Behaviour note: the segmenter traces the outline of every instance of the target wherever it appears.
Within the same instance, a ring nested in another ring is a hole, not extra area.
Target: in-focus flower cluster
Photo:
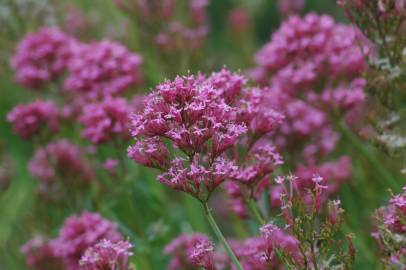
[[[255,106],[257,101],[261,99],[259,90],[245,87],[246,81],[242,76],[223,70],[207,77],[203,75],[180,77],[157,86],[155,90],[146,98],[144,113],[133,115],[131,131],[137,142],[128,149],[128,156],[140,164],[161,170],[158,180],[172,188],[186,192],[203,202],[207,201],[213,191],[224,181],[231,179],[253,186],[263,177],[269,174],[282,162],[274,147],[267,145],[256,146],[257,141],[278,127],[284,118],[281,114],[271,109],[266,110],[260,106]],[[237,154],[238,144],[246,149],[247,154],[237,167],[236,161],[240,159]],[[170,157],[168,147],[165,143],[169,141],[176,149],[174,158]]]
[[[376,215],[378,230],[372,234],[378,243],[383,255],[382,260],[387,269],[404,269],[406,266],[406,185],[403,189],[403,193],[397,195],[393,195],[388,205],[377,210]]]

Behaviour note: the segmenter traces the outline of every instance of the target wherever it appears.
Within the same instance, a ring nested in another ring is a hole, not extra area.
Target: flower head
[[[79,119],[80,123],[85,127],[81,135],[96,144],[105,143],[115,139],[129,139],[129,134],[128,129],[129,129],[131,109],[126,99],[118,98],[107,97],[102,101],[90,104],[84,107],[83,112]]]
[[[140,69],[142,62],[142,57],[137,54],[130,52],[123,45],[107,40],[89,44],[83,44],[77,48],[74,52],[68,67],[69,71],[69,75],[65,82],[65,90],[83,94],[92,99],[99,98],[111,95],[117,95],[122,93],[130,87],[138,85],[142,77]]]
[[[18,105],[9,112],[7,116],[7,120],[12,123],[14,132],[20,136],[25,139],[29,139],[36,135],[36,136],[45,135],[48,133],[56,133],[59,129],[59,119],[58,121],[59,114],[58,109],[52,101],[46,101],[38,100],[31,103]]]
[[[37,270],[58,270],[62,268],[62,261],[54,253],[53,249],[45,238],[41,236],[36,236],[30,240],[21,247],[21,251],[26,258],[26,264],[31,268]]]
[[[71,187],[91,181],[93,177],[93,171],[85,159],[79,147],[63,139],[56,142],[51,143],[44,147],[37,150],[34,156],[29,163],[28,168],[32,176],[38,180],[40,192],[45,192],[51,194],[60,191],[64,187],[61,185],[65,184]]]
[[[76,270],[80,269],[79,262],[87,249],[93,246],[103,239],[106,239],[114,242],[121,240],[121,236],[117,229],[117,225],[108,220],[105,219],[97,213],[85,212],[78,216],[72,216],[65,220],[63,227],[61,229],[57,238],[50,241],[56,255],[63,259],[66,269],[71,270]]]
[[[75,40],[56,28],[52,28],[44,27],[36,32],[27,34],[23,40],[19,43],[15,54],[12,59],[11,64],[16,73],[15,78],[19,83],[28,88],[32,89],[36,89],[42,86],[46,82],[53,80],[56,76],[61,74],[66,68],[71,57],[71,46],[74,46]]]
[[[107,239],[103,239],[93,246],[88,248],[80,259],[79,264],[83,269],[90,270],[103,270],[107,269],[122,270],[128,270],[133,269],[128,266],[128,258],[134,254],[131,251],[133,245],[126,241],[113,242]]]

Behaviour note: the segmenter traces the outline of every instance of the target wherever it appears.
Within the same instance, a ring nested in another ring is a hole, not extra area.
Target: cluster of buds
[[[391,198],[388,205],[379,209],[376,211],[377,229],[372,235],[378,243],[382,254],[382,261],[386,268],[384,269],[391,269],[395,270],[406,269],[406,186],[404,186],[402,194],[394,195]]]
[[[271,251],[277,254],[283,264],[291,269],[351,269],[354,262],[355,251],[351,241],[351,236],[347,236],[347,244],[343,241],[335,241],[337,235],[340,231],[341,226],[344,221],[343,214],[343,210],[340,206],[340,201],[332,201],[327,203],[323,203],[323,193],[327,191],[326,181],[321,177],[315,174],[312,179],[313,186],[308,188],[300,188],[301,179],[292,175],[285,177],[278,177],[274,180],[281,186],[281,192],[280,196],[281,204],[280,208],[282,220],[275,220],[275,224],[271,223],[265,225],[261,228],[261,232],[264,238],[270,242]],[[291,248],[287,249],[283,241],[279,240],[281,231],[293,238]],[[274,225],[278,222],[282,223],[282,226]]]

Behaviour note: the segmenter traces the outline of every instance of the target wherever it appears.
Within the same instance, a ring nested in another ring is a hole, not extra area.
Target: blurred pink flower
[[[85,253],[86,250],[104,239],[115,242],[120,241],[122,237],[117,230],[117,225],[114,223],[102,217],[97,213],[92,213],[84,211],[80,216],[72,216],[66,219],[63,226],[60,230],[58,237],[50,241],[50,244],[57,256],[63,259],[66,270],[77,270],[81,269],[79,261]]]
[[[30,240],[21,247],[21,251],[26,258],[26,264],[31,268],[37,270],[59,270],[63,268],[62,261],[54,253],[53,249],[45,238],[41,236],[37,236]]]
[[[11,64],[16,73],[15,78],[19,83],[28,88],[32,89],[36,89],[42,86],[46,82],[53,80],[65,70],[71,57],[71,47],[76,41],[58,29],[44,27],[36,32],[27,34],[17,46],[16,52],[11,61]]]
[[[45,193],[53,194],[59,191],[63,188],[62,184],[65,184],[72,188],[76,185],[81,185],[92,180],[93,176],[93,172],[91,168],[84,158],[79,147],[63,139],[36,150],[34,157],[29,161],[28,168],[30,173],[39,183],[39,191]]]
[[[81,269],[90,270],[102,270],[106,269],[117,270],[129,270],[133,269],[128,265],[128,258],[134,254],[130,251],[133,249],[133,245],[126,241],[122,241],[114,242],[107,239],[103,239],[93,246],[89,247],[81,258],[79,262]]]
[[[131,86],[136,86],[142,81],[142,76],[140,67],[143,61],[141,56],[135,53],[130,52],[121,44],[107,40],[88,44],[82,44],[75,49],[71,60],[68,65],[69,75],[66,79],[64,84],[65,90],[77,93],[81,93],[92,99],[100,98],[111,95],[116,95],[121,94]]]
[[[14,132],[20,136],[25,139],[29,139],[35,136],[41,137],[42,136],[46,136],[50,134],[55,133],[59,130],[59,113],[58,109],[52,101],[46,101],[39,100],[26,104],[22,104],[18,105],[11,110],[7,115],[7,119],[13,126]]]
[[[122,98],[117,98],[107,97],[102,101],[88,104],[83,109],[82,115],[80,116],[79,121],[84,127],[82,134],[82,136],[86,138],[95,144],[106,143],[116,139],[125,140],[130,138],[129,129],[131,108],[126,99]]]

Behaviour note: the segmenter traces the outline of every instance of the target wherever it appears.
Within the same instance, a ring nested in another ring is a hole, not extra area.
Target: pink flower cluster
[[[364,90],[366,82],[361,76],[366,67],[363,48],[358,45],[361,41],[360,33],[356,28],[336,23],[331,17],[310,13],[303,18],[296,16],[291,16],[272,36],[271,41],[264,46],[257,54],[255,58],[258,67],[252,72],[252,76],[260,83],[270,86],[266,102],[286,115],[286,119],[278,133],[272,135],[279,147],[285,149],[291,155],[302,157],[307,165],[299,165],[297,169],[302,174],[306,171],[322,171],[341,175],[328,175],[327,179],[334,180],[330,190],[338,190],[338,184],[348,179],[351,175],[351,167],[347,157],[337,162],[328,162],[324,164],[327,156],[335,150],[339,137],[334,131],[330,118],[337,119],[337,112],[345,114],[348,122],[355,121],[358,114],[352,113],[363,106],[365,98]]]
[[[406,266],[406,193],[406,185],[403,189],[403,193],[392,196],[388,205],[377,210],[378,230],[372,233],[372,235],[379,245],[383,258],[383,262],[388,269],[404,269]]]
[[[69,73],[64,83],[64,88],[69,91],[81,93],[93,99],[111,95],[115,95],[120,94],[131,86],[135,86],[140,83],[142,77],[140,69],[142,62],[142,57],[137,54],[129,52],[123,45],[105,39],[104,41],[78,45],[73,52],[73,56],[68,66]]]
[[[74,39],[70,37],[56,28],[48,28],[44,27],[37,32],[28,34],[18,45],[16,52],[12,59],[11,64],[16,73],[15,78],[22,85],[30,89],[36,89],[42,86],[46,82],[53,80],[65,70],[71,57],[71,46],[75,43]]]
[[[89,181],[93,178],[93,172],[89,165],[84,158],[80,148],[66,140],[62,139],[37,150],[34,156],[29,163],[28,168],[31,175],[39,181],[39,190],[42,192],[51,194],[56,192],[63,188],[62,184],[65,184],[71,187],[82,184]]]
[[[58,270],[63,269],[63,265],[61,259],[56,256],[55,255],[52,247],[49,243],[44,237],[40,236],[36,236],[21,247],[21,252],[26,258],[26,264],[31,268],[37,270]]]
[[[330,80],[339,79],[340,76],[348,76],[345,78],[359,77],[361,72],[365,69],[366,65],[364,59],[363,51],[356,45],[360,38],[360,33],[356,28],[336,23],[331,17],[324,15],[318,15],[311,13],[302,18],[297,16],[293,16],[283,23],[279,30],[273,33],[271,41],[264,46],[255,56],[255,60],[258,66],[253,74],[258,81],[267,83],[272,74],[272,81],[277,81],[282,88],[290,93],[300,91],[318,90],[313,88],[319,81],[326,77]]]
[[[214,246],[206,236],[202,234],[197,234],[189,235],[183,234],[174,239],[174,240],[165,247],[164,252],[167,255],[171,255],[171,259],[167,268],[169,270],[179,270],[194,269],[200,267],[207,270],[213,270],[217,269],[215,265],[214,250]]]
[[[406,186],[404,186],[402,194],[395,195],[389,200],[389,205],[381,210],[382,211],[384,224],[392,231],[396,233],[402,234],[406,234]]]
[[[128,266],[128,258],[134,254],[131,251],[133,245],[126,241],[113,242],[107,239],[103,239],[93,246],[87,249],[84,254],[81,258],[79,264],[83,269],[88,270],[102,270],[106,269],[119,270],[128,270],[133,269]]]
[[[58,109],[55,104],[51,101],[38,100],[27,104],[22,104],[18,105],[11,110],[7,115],[7,119],[13,126],[14,132],[20,136],[25,139],[31,139],[34,135],[41,136],[39,135],[45,136],[49,133],[56,133],[59,129],[59,113]]]
[[[298,245],[299,244],[298,240],[276,228],[271,234],[264,235],[260,237],[254,237],[248,238],[241,242],[239,241],[232,241],[231,245],[236,255],[239,259],[242,265],[243,269],[253,269],[257,270],[278,269],[282,264],[276,253],[276,249],[287,254],[292,257],[292,260],[300,260]],[[265,232],[266,226],[261,229]]]
[[[88,104],[83,109],[82,114],[79,119],[80,123],[85,127],[82,133],[83,136],[95,144],[104,143],[116,139],[130,139],[129,128],[131,108],[126,99],[122,98],[117,98],[107,97],[102,101]]]
[[[106,256],[112,255],[111,251],[115,252],[117,263],[121,262],[125,264],[125,260],[130,254],[128,250],[132,247],[129,243],[120,240],[123,238],[117,230],[117,225],[102,217],[98,213],[84,212],[78,216],[74,215],[66,219],[61,229],[57,238],[46,240],[42,237],[36,237],[26,243],[21,249],[22,253],[26,256],[27,265],[37,270],[55,270],[106,269],[104,268],[93,268],[99,261],[110,258]],[[78,263],[82,257],[83,265],[90,268],[84,268]],[[122,268],[112,268],[116,270]]]
[[[66,270],[77,270],[81,269],[79,262],[87,249],[95,245],[101,240],[106,239],[113,242],[120,241],[122,237],[117,230],[117,225],[108,220],[105,219],[96,213],[84,212],[78,216],[72,216],[65,220],[64,224],[59,233],[59,236],[55,239],[50,240],[50,245],[52,246],[54,254],[63,259]]]
[[[128,154],[130,158],[145,166],[159,169],[164,172],[158,176],[159,181],[175,189],[187,192],[202,201],[206,201],[212,192],[223,182],[228,179],[233,179],[253,185],[262,177],[272,172],[275,167],[281,163],[281,159],[272,146],[253,147],[257,141],[265,135],[273,131],[281,124],[283,117],[280,113],[257,105],[261,99],[260,90],[245,87],[246,81],[242,76],[223,70],[207,77],[200,74],[196,76],[178,77],[174,81],[169,81],[157,86],[155,91],[146,98],[144,113],[133,115],[131,133],[137,140],[136,144],[128,149]],[[235,147],[238,142],[251,149],[248,154],[248,158],[239,169],[234,161],[240,158],[234,152],[232,159],[225,153]],[[183,153],[171,159],[166,144],[167,140]],[[245,134],[245,142],[241,137]]]

